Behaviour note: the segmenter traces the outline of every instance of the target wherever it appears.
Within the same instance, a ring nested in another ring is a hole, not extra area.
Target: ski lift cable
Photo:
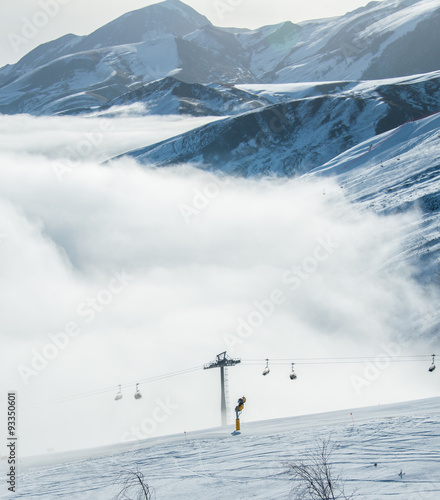
[[[319,361],[296,361],[296,365],[330,365],[353,364],[357,364],[369,362],[374,362],[378,361],[378,358],[366,358],[363,360],[352,360],[330,361],[323,360]],[[421,363],[426,362],[426,359],[405,359],[407,360],[399,359],[401,360],[395,359],[387,358],[385,359],[379,359],[379,360],[388,362],[401,363]],[[241,366],[258,366],[262,364],[262,362],[249,362],[243,361]],[[270,363],[273,365],[284,366],[290,365],[290,362],[285,361],[279,362],[274,361]]]
[[[362,362],[374,362],[378,361],[378,358],[367,358],[363,360],[330,361],[299,361],[294,364],[301,365],[330,365],[353,364],[359,364]],[[380,360],[382,361],[400,363],[406,363],[410,362],[419,363],[426,362],[426,360],[416,359],[398,360],[394,360],[390,358],[382,359]],[[258,366],[263,363],[260,360],[260,363],[252,362],[253,363],[245,362],[240,363],[244,366]],[[286,366],[290,364],[289,362],[283,362],[276,362],[270,363],[273,365],[282,366]]]
[[[295,359],[295,364],[309,365],[330,364],[357,364],[363,362],[374,362],[380,359],[386,360],[390,362],[426,362],[426,360],[431,358],[431,356],[425,355],[403,356],[394,356],[390,355],[385,357],[377,357],[372,356],[368,357],[356,357],[336,358],[290,358],[282,359],[270,358],[270,363],[274,365],[284,365],[291,364],[291,360]],[[263,359],[243,359],[241,365],[258,365],[267,363],[267,358]]]
[[[275,365],[291,365],[293,359],[295,359],[295,364],[300,365],[317,365],[340,364],[357,364],[363,362],[375,362],[379,357],[368,357],[325,358],[282,358],[246,359],[242,360],[241,365],[247,366],[258,365],[266,362],[266,369],[268,370],[268,363]],[[77,394],[39,403],[22,409],[22,411],[49,405],[62,403],[95,396],[106,393],[114,392],[115,386],[113,386]],[[117,385],[121,389],[131,387],[137,384],[140,385],[178,376],[194,372],[202,369],[202,366],[198,366],[167,374],[141,379],[136,382],[131,382]],[[427,358],[430,359],[433,355],[395,356],[390,355],[386,357],[387,361],[392,362],[426,362]]]
[[[94,396],[115,391],[115,386],[98,389],[91,391],[77,394],[39,403],[22,409],[22,411],[44,406],[72,401],[75,400]],[[196,367],[190,368],[171,373],[148,378],[142,379],[137,382],[132,382],[118,385],[117,387],[121,389],[131,387],[137,384],[138,387],[143,384],[174,377],[197,371],[202,369],[201,365]]]
[[[301,358],[295,357],[295,359],[304,361],[315,360],[357,360],[372,359],[376,356],[347,356],[345,357],[313,357]],[[252,362],[265,362],[268,360],[271,362],[276,361],[291,362],[292,358],[264,358],[250,359],[246,358],[241,361]],[[430,358],[434,355],[421,354],[423,355],[391,355],[391,353],[388,357],[397,359],[402,358],[424,358],[426,361],[426,358]]]

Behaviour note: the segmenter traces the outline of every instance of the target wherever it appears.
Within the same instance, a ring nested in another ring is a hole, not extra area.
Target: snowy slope
[[[211,85],[189,84],[172,77],[168,77],[139,87],[111,101],[100,109],[96,110],[98,113],[116,106],[128,105],[142,103],[145,107],[144,113],[150,115],[169,115],[173,114],[199,116],[219,116],[236,115],[254,109],[261,108],[272,103],[268,99],[230,85],[210,84]]]
[[[388,78],[440,70],[440,57],[437,48],[440,42],[440,0],[388,0],[373,2],[342,17],[295,24],[289,21],[255,30],[214,27],[208,19],[178,0],[168,0],[124,15],[87,36],[68,35],[36,48],[15,64],[0,69],[0,112],[10,114],[19,113],[50,114],[98,106],[147,83],[172,75],[187,83],[284,83]]]
[[[121,471],[140,470],[159,499],[207,498],[217,500],[248,498],[267,499],[283,499],[291,497],[291,491],[295,484],[288,473],[286,462],[300,459],[305,450],[313,448],[316,439],[329,437],[336,447],[333,456],[335,470],[346,482],[346,493],[356,492],[356,497],[365,500],[376,500],[388,498],[404,500],[417,499],[434,500],[440,497],[440,470],[438,466],[440,458],[440,398],[433,399],[262,422],[247,423],[244,411],[242,419],[242,435],[231,437],[231,427],[189,433],[186,438],[182,435],[165,437],[134,443],[123,451],[117,448],[84,452],[83,457],[53,456],[23,461],[19,493],[13,498],[40,499],[62,498],[77,499],[110,499],[121,489]],[[0,498],[7,498],[3,492]]]
[[[439,44],[440,4],[439,0],[387,0],[380,2],[370,2],[367,6],[360,8],[341,17],[330,20],[312,21],[301,24],[296,48],[283,60],[282,65],[275,67],[271,76],[272,81],[282,82],[347,79],[375,79],[401,76],[432,71],[439,68],[439,55],[435,48]]]
[[[0,112],[5,114],[18,113],[45,114],[55,114],[61,111],[67,111],[74,107],[93,107],[101,105],[127,91],[131,84],[136,83],[136,75],[143,75],[149,80],[156,80],[156,75],[165,76],[178,65],[177,47],[173,36],[165,36],[150,42],[91,50],[64,56],[48,64],[26,73],[3,87],[0,93]]]

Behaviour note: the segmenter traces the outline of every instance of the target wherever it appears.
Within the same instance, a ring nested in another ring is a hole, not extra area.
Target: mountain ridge
[[[129,92],[135,87],[172,75],[187,83],[280,83],[376,79],[428,72],[440,69],[440,54],[436,48],[440,43],[440,2],[428,0],[388,0],[374,2],[341,16],[323,20],[295,23],[288,21],[251,30],[216,27],[205,17],[179,0],[168,0],[125,14],[85,36],[67,35],[36,48],[15,64],[0,68],[0,112],[8,114],[20,113],[43,114],[60,113],[74,109],[76,100],[79,108],[93,108]],[[412,44],[416,44],[415,57],[406,57]],[[61,61],[65,70],[60,71]],[[41,85],[41,79],[48,83]]]
[[[355,84],[354,82],[336,82],[311,89],[303,90],[308,96],[281,95],[277,87],[271,92],[271,85],[266,86],[266,91],[261,94],[254,92],[255,102],[264,97],[270,104],[215,122],[160,143],[127,153],[142,164],[165,166],[188,162],[200,164],[205,168],[216,170],[220,168],[226,172],[246,176],[274,175],[291,176],[311,171],[359,143],[397,127],[409,121],[440,111],[440,71],[430,74],[392,82],[388,80]]]

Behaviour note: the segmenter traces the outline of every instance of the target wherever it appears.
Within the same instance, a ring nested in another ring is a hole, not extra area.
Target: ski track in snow
[[[311,448],[317,439],[330,437],[335,446],[333,461],[335,470],[345,481],[346,493],[356,492],[355,498],[370,500],[389,498],[405,500],[432,500],[440,498],[440,398],[416,402],[395,404],[362,409],[353,412],[355,422],[351,423],[349,410],[320,415],[305,416],[265,422],[243,423],[241,435],[234,437],[230,435],[231,428],[189,433],[186,440],[181,436],[164,437],[138,444],[136,449],[69,463],[36,466],[29,462],[19,473],[18,494],[13,498],[40,499],[109,499],[118,493],[121,471],[140,469],[158,499],[182,499],[197,498],[220,499],[274,499],[293,498],[292,489],[295,484],[289,475],[287,462],[301,458],[304,451]]]

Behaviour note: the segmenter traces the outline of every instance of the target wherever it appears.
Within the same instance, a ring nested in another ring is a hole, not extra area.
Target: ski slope
[[[366,408],[252,423],[246,423],[246,410],[242,416],[242,435],[231,436],[232,426],[174,436],[162,437],[132,444],[125,451],[117,448],[85,452],[72,461],[73,456],[64,455],[41,457],[25,461],[19,474],[18,494],[13,498],[38,499],[110,499],[121,490],[120,472],[140,469],[158,499],[278,499],[293,498],[292,489],[295,485],[288,471],[287,462],[300,459],[305,450],[312,448],[317,439],[330,437],[335,447],[333,458],[335,469],[346,482],[346,493],[356,492],[355,498],[366,500],[389,499],[414,500],[432,500],[440,498],[440,398]],[[3,490],[0,498],[8,498]]]

